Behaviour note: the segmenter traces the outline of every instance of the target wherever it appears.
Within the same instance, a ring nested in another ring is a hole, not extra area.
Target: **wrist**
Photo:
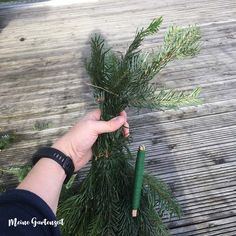
[[[74,148],[72,143],[71,142],[67,142],[68,139],[62,138],[58,140],[51,146],[51,147],[56,149],[62,152],[66,155],[71,159],[73,163],[75,168],[75,172],[79,171],[79,170],[85,166],[87,162],[91,159],[92,155],[92,151],[91,149],[87,150],[87,152],[86,153],[82,152],[79,151]]]
[[[65,171],[54,161],[48,158],[44,158],[42,157],[35,165],[32,169],[24,179],[17,187],[17,189],[22,189],[27,190],[34,193],[44,200],[53,211],[56,215],[56,211],[58,203],[60,193],[61,189],[66,177]]]
[[[75,169],[74,164],[71,158],[63,152],[63,149],[60,149],[56,146],[52,147],[43,147],[37,150],[33,155],[32,161],[34,165],[40,160],[43,158],[47,158],[54,162],[65,172],[66,178],[64,183],[67,183],[70,178],[73,174]]]
[[[56,149],[62,152],[63,153],[73,161],[74,166],[75,166],[75,162],[73,152],[72,154],[72,149],[71,145],[70,145],[63,141],[62,141],[59,140],[55,142],[51,147]]]
[[[36,164],[36,168],[44,169],[49,170],[50,170],[51,174],[52,172],[55,179],[56,178],[59,182],[59,183],[63,183],[65,181],[66,175],[65,171],[62,168],[58,163],[51,159],[42,157]]]

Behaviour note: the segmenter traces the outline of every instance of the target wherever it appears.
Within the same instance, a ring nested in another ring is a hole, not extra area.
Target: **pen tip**
[[[135,210],[132,210],[132,217],[137,217],[137,212],[139,211]]]
[[[145,149],[145,145],[141,145],[139,146],[139,150],[140,150],[144,151]]]

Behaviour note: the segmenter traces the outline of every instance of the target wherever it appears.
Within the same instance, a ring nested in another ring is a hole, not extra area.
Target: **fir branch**
[[[178,59],[186,57],[190,57],[195,55],[199,52],[200,48],[199,46],[200,32],[199,28],[194,26],[190,26],[186,28],[176,27],[178,26],[172,26],[165,35],[164,39],[164,43],[162,47],[161,47],[159,51],[149,55],[149,60],[153,62],[151,62],[146,69],[145,74],[147,76],[151,74],[155,75],[162,69],[166,66],[168,62],[175,60],[173,59]]]
[[[3,194],[6,190],[6,187],[5,186],[1,186],[0,184],[0,197],[2,193]]]
[[[32,168],[31,166],[27,165],[23,166],[17,167],[10,167],[10,168],[6,170],[6,173],[14,174],[18,179],[19,182],[21,182],[27,175]]]
[[[201,90],[200,88],[197,88],[192,91],[191,92],[170,90],[162,90],[153,94],[155,95],[150,97],[152,98],[147,98],[139,100],[136,100],[130,101],[130,106],[138,107],[140,108],[161,109],[175,108],[187,105],[196,105],[202,103],[199,99],[199,94]]]
[[[51,125],[51,123],[47,121],[36,121],[33,126],[33,129],[39,131],[46,130],[44,129],[49,129]]]
[[[16,137],[13,131],[8,131],[6,132],[0,132],[0,151],[7,148],[14,142]]]
[[[14,175],[16,176],[19,183],[22,182],[22,181],[27,175],[31,169],[32,167],[29,165],[24,165],[26,166],[11,167],[2,169],[1,167],[0,170],[0,174],[2,171],[2,174],[7,176],[8,175]]]
[[[138,235],[153,236],[170,236],[170,235],[167,228],[163,222],[161,217],[159,215],[155,210],[155,209],[148,204],[148,201],[146,201],[146,207],[143,207],[144,211],[143,210],[140,219],[141,217],[140,221],[143,222],[140,224],[139,233]]]
[[[102,216],[100,215],[98,215],[94,217],[91,222],[88,223],[88,236],[101,235],[102,228],[101,226],[103,222],[102,221]]]
[[[120,96],[119,95],[112,92],[106,89],[99,86],[88,83],[85,83],[88,85],[92,87],[97,88],[112,94],[116,96]]]
[[[133,56],[139,52],[135,51],[141,46],[141,44],[145,37],[146,37],[155,33],[157,33],[163,20],[162,17],[161,17],[154,19],[146,29],[142,29],[139,31],[137,33],[133,41],[130,45],[124,57],[124,63],[127,63],[128,60],[132,60]]]
[[[70,189],[73,185],[77,175],[75,174],[73,174],[65,186],[66,189]]]
[[[167,185],[162,182],[161,180],[156,177],[149,175],[146,174],[144,178],[144,186],[145,186],[151,190],[154,195],[155,203],[155,205],[158,209],[159,214],[162,216],[164,215],[162,214],[168,213],[170,216],[171,217],[174,215],[180,217],[182,213],[181,214],[181,209],[179,205],[174,199]]]
[[[106,76],[104,76],[105,72],[105,59],[107,54],[109,53],[110,49],[105,49],[105,43],[104,45],[105,40],[99,35],[94,34],[96,35],[95,36],[91,38],[90,45],[91,43],[91,57],[90,61],[86,63],[86,67],[88,72],[89,72],[92,82],[93,85],[102,87],[103,88],[107,90],[110,90],[106,88]]]

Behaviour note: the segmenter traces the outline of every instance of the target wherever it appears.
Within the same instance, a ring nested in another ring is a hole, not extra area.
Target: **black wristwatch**
[[[54,148],[50,147],[42,147],[44,148],[40,148],[37,152],[33,154],[33,159],[32,157],[33,165],[34,165],[37,163],[40,158],[49,158],[57,162],[64,170],[67,176],[64,182],[65,185],[73,174],[75,168],[72,159],[64,154],[64,153]]]

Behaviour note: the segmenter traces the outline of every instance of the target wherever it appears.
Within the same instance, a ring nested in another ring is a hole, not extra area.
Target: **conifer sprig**
[[[140,31],[138,31],[133,41],[130,45],[124,57],[124,62],[127,63],[128,63],[128,60],[132,59],[135,55],[139,53],[141,51],[136,51],[141,45],[141,44],[145,37],[146,37],[155,33],[157,33],[160,27],[163,20],[162,17],[160,17],[158,18],[153,20],[147,28],[145,29],[142,28]]]

